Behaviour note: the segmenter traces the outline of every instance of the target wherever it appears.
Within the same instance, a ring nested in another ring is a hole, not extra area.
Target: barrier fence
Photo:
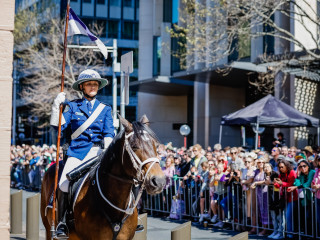
[[[274,232],[280,233],[288,238],[294,236],[303,239],[307,237],[314,239],[320,239],[320,199],[316,198],[314,191],[310,188],[306,188],[298,189],[297,192],[289,192],[284,188],[277,189],[272,185],[258,185],[253,189],[249,187],[244,189],[238,182],[234,182],[225,188],[223,192],[218,195],[212,195],[207,187],[203,192],[204,199],[202,201],[200,195],[201,184],[193,180],[184,180],[179,178],[177,179],[171,179],[172,185],[165,188],[161,194],[153,196],[146,194],[142,204],[144,209],[149,211],[151,215],[164,215],[173,219],[192,218],[198,220],[201,212],[201,201],[203,206],[202,211],[205,217],[205,221],[210,221],[213,215],[211,210],[217,208],[217,221],[221,220],[219,227],[227,224],[234,230],[244,231],[252,229],[258,233],[264,229],[268,231],[268,235]]]
[[[11,181],[16,188],[23,189],[28,189],[36,191],[38,191],[41,189],[42,179],[44,175],[45,171],[44,167],[42,166],[32,166],[32,167],[28,165],[19,165],[11,169]]]
[[[226,186],[223,192],[218,195],[211,196],[208,187],[203,192],[203,196],[202,201],[200,196],[201,182],[193,180],[184,180],[181,178],[175,178],[171,180],[172,185],[165,188],[162,193],[152,196],[146,194],[143,201],[143,209],[150,211],[150,215],[164,214],[173,219],[191,218],[198,219],[201,212],[201,201],[203,208],[203,214],[208,222],[213,215],[213,209],[216,209],[217,215],[217,221],[221,220],[225,224],[229,224],[233,230],[247,230],[254,227],[257,233],[264,229],[272,232],[276,231],[291,236],[289,235],[298,236],[300,240],[304,237],[309,237],[315,239],[320,239],[320,198],[316,198],[315,193],[311,188],[306,188],[298,189],[297,193],[291,192],[287,192],[285,188],[277,189],[272,185],[257,185],[255,189],[249,188],[245,189],[237,182],[233,182],[230,186]],[[44,174],[45,170],[42,166],[22,166],[12,170],[11,177],[20,188],[36,190],[40,190],[42,178]]]

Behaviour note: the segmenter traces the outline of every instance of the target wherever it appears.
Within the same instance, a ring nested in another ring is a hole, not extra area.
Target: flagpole
[[[56,193],[58,181],[59,161],[60,140],[61,138],[61,122],[63,105],[61,103],[60,107],[59,116],[58,130],[57,145],[56,160],[55,177],[54,182],[53,203],[52,214],[51,235],[51,239],[53,239],[55,234],[56,211]],[[61,84],[61,88],[60,92],[63,92],[64,88],[64,84],[65,64],[66,60],[67,42],[68,25],[69,19],[70,4],[70,0],[68,0],[67,4],[66,17],[65,24],[64,43],[63,60],[62,65]]]

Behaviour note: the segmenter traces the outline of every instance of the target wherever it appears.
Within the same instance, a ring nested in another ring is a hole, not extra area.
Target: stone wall
[[[2,90],[0,100],[0,190],[1,194],[0,203],[0,239],[2,240],[9,239],[9,217],[10,195],[10,169],[9,165],[10,161],[10,144],[11,134],[12,94],[12,71],[13,49],[13,36],[12,32],[14,27],[14,9],[15,1],[11,0],[0,0],[1,9],[0,22],[0,64],[1,68],[0,79],[0,89]]]

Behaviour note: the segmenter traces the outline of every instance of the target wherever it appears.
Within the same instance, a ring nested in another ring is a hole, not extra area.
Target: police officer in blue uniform
[[[109,146],[114,136],[114,130],[111,107],[100,102],[96,98],[98,90],[108,85],[108,80],[101,78],[98,72],[88,69],[80,73],[77,81],[73,84],[72,88],[83,93],[83,98],[68,102],[65,101],[65,93],[63,92],[59,93],[52,106],[52,111],[50,124],[53,126],[58,126],[59,114],[59,108],[60,104],[65,103],[65,107],[61,121],[61,129],[63,130],[70,125],[71,129],[71,142],[67,152],[68,158],[62,173],[59,183],[59,189],[63,192],[59,198],[58,217],[59,223],[56,230],[56,238],[68,238],[66,221],[66,212],[67,198],[69,182],[66,177],[66,174],[89,159],[98,155],[102,152],[101,143],[103,140],[105,149]]]

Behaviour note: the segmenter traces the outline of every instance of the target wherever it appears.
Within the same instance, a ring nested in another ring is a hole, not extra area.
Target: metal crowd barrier
[[[11,182],[13,182],[16,188],[30,190],[36,191],[40,191],[42,182],[42,179],[45,171],[44,166],[39,166],[31,167],[28,165],[19,165],[11,170]]]
[[[313,190],[309,188],[298,189],[298,198],[295,202],[293,192],[290,193],[283,189],[284,194],[280,194],[281,189],[275,189],[273,185],[257,185],[255,189],[249,188],[246,192],[238,182],[234,182],[231,186],[226,187],[225,191],[216,202],[218,203],[218,219],[222,220],[224,224],[228,224],[233,230],[245,231],[255,227],[257,234],[264,229],[268,231],[268,235],[275,231],[275,227],[280,230],[284,237],[289,235],[303,239],[307,237],[314,239],[320,239],[320,199],[317,199]],[[171,179],[171,185],[164,189],[162,193],[153,196],[146,194],[142,204],[144,209],[148,211],[153,216],[163,216],[175,219],[180,219],[185,218],[198,220],[200,212],[200,191],[201,183],[193,181],[186,181],[181,178],[176,179]],[[203,192],[205,197],[204,206],[204,214],[208,214],[205,221],[209,221],[212,216],[211,203],[211,197],[208,190]]]

